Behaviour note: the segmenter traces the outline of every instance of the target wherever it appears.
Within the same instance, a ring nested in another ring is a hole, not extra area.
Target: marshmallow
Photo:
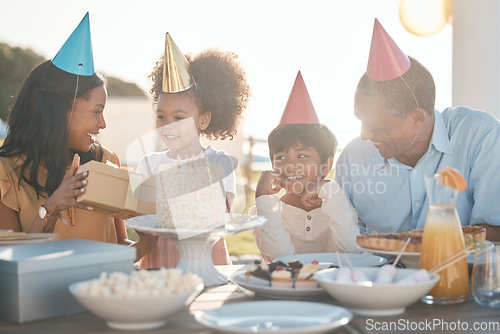
[[[353,269],[352,272],[352,280],[355,282],[360,283],[364,283],[371,282],[371,280],[366,276],[364,272],[359,269]]]
[[[352,275],[351,271],[349,267],[342,267],[338,269],[337,274],[336,280],[340,282],[351,282],[353,281],[351,275]]]
[[[396,268],[392,265],[383,265],[377,273],[376,277],[377,277],[374,283],[377,284],[385,284],[392,283],[395,275],[396,273]]]

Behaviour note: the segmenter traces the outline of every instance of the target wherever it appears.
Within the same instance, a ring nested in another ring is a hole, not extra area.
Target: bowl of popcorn
[[[162,268],[158,270],[137,270],[129,274],[118,272],[109,273],[103,272],[99,278],[87,281],[79,282],[70,285],[69,290],[76,299],[90,312],[106,321],[109,327],[117,329],[134,330],[151,329],[163,326],[168,316],[185,308],[203,289],[203,281],[196,275],[188,273],[183,274],[182,270]]]
[[[329,269],[317,273],[313,276],[325,290],[335,299],[343,304],[357,314],[369,316],[384,316],[402,314],[407,306],[419,300],[430,291],[440,278],[438,274],[430,274],[424,269],[416,269],[396,268],[391,265],[385,265],[381,267],[357,267],[353,268],[345,267]]]

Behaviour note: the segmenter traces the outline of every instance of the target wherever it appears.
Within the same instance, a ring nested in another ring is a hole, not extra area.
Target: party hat
[[[190,73],[190,64],[172,39],[169,33],[166,33],[165,50],[165,61],[163,71],[163,77],[162,88],[163,92],[170,93],[182,91],[194,86],[195,82]]]
[[[384,29],[378,20],[375,19],[373,31],[369,58],[366,73],[372,79],[378,81],[386,81],[391,80],[400,76],[407,72],[411,64],[409,59],[400,49]]]
[[[75,29],[52,60],[53,64],[60,69],[73,74],[86,76],[90,76],[94,74],[93,56],[91,38],[89,20],[89,13],[87,12],[83,19]]]
[[[299,70],[286,106],[279,124],[319,124],[319,120],[316,113],[308,92],[300,71]]]

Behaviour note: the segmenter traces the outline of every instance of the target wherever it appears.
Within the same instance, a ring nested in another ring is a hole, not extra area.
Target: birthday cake
[[[226,202],[224,188],[221,181],[223,177],[223,169],[218,166],[210,166],[205,159],[200,159],[168,168],[162,171],[157,175],[156,196],[156,206],[158,227],[173,229],[198,230],[213,229],[225,224]]]

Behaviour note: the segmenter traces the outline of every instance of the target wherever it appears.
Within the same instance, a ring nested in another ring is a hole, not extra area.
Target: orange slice
[[[441,180],[441,184],[444,186],[450,187],[457,190],[461,191],[466,189],[467,188],[467,184],[465,179],[458,169],[457,171],[457,169],[450,167],[443,167],[440,171]]]

